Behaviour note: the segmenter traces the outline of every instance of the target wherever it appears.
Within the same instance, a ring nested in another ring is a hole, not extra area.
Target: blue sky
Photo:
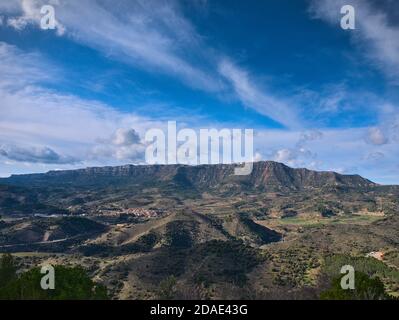
[[[399,183],[399,114],[399,4],[394,1],[342,1],[338,0],[278,1],[271,0],[231,1],[192,0],[178,1],[11,0],[0,2],[0,176],[23,173],[101,165],[140,163],[143,151],[142,138],[149,128],[164,127],[168,120],[177,121],[181,127],[200,128],[253,128],[256,134],[255,147],[258,159],[281,161],[291,166],[359,174],[381,183]],[[40,8],[46,4],[54,5],[57,22],[56,30],[40,30]],[[356,30],[343,30],[340,26],[340,9],[345,3],[355,7]]]

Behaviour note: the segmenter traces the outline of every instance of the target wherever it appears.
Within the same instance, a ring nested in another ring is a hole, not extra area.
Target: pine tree
[[[16,279],[16,268],[13,256],[11,254],[7,253],[8,254],[3,254],[0,260],[0,288],[5,286],[9,283]]]

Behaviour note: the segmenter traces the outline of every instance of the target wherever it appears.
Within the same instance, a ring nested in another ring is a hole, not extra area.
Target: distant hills
[[[105,208],[134,208],[157,209],[169,211],[177,208],[192,207],[192,201],[201,207],[203,202],[214,201],[218,207],[226,207],[222,210],[234,212],[242,210],[262,215],[288,216],[317,213],[324,215],[345,214],[349,212],[372,212],[376,214],[394,212],[398,205],[396,200],[399,193],[399,186],[381,186],[358,175],[344,175],[333,172],[322,172],[305,169],[294,169],[280,163],[271,161],[254,162],[252,174],[245,176],[234,176],[235,164],[200,165],[196,166],[176,165],[130,165],[110,167],[97,167],[75,170],[55,171],[39,174],[14,175],[8,178],[0,179],[0,214],[95,214]]]
[[[196,166],[174,165],[130,165],[111,167],[95,167],[83,169],[62,171],[52,171],[42,174],[13,175],[9,178],[0,179],[0,184],[30,187],[40,187],[56,185],[91,186],[100,186],[114,184],[154,185],[167,184],[185,188],[193,188],[198,190],[211,189],[222,189],[231,188],[235,190],[299,190],[309,188],[319,188],[327,186],[338,186],[356,188],[374,187],[376,184],[358,175],[344,175],[333,172],[321,172],[304,169],[297,169],[291,168],[281,163],[270,161],[255,162],[252,173],[247,176],[234,176],[235,164],[200,165]]]

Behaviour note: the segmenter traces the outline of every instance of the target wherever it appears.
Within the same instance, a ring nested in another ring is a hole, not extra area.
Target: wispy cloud
[[[255,110],[260,113],[284,125],[289,128],[297,128],[301,126],[298,116],[297,116],[295,108],[289,106],[287,102],[274,96],[265,90],[260,89],[253,81],[250,77],[249,73],[231,62],[227,60],[223,60],[219,66],[219,71],[232,85],[235,92],[244,105]]]
[[[341,17],[340,8],[344,5],[350,4],[355,7],[356,19],[356,29],[349,31],[355,41],[363,50],[370,59],[395,83],[399,85],[399,26],[397,22],[393,23],[389,16],[389,6],[395,6],[398,4],[394,1],[386,3],[385,9],[368,0],[353,0],[349,2],[345,0],[313,0],[310,7],[310,11],[313,17],[322,19],[336,26],[338,30]]]
[[[361,108],[363,112],[372,104],[377,105],[366,96],[355,106],[348,103],[350,92],[343,86],[338,85],[320,93],[313,91],[308,99],[290,99],[281,97],[270,90],[264,81],[259,81],[264,75],[251,73],[254,69],[242,63],[236,64],[228,57],[210,47],[185,17],[177,1],[106,1],[83,0],[79,1],[54,0],[57,18],[65,30],[64,37],[97,50],[110,58],[122,61],[129,65],[149,71],[153,74],[161,73],[177,79],[184,84],[217,96],[222,94],[231,93],[245,106],[284,125],[284,130],[258,130],[255,143],[257,151],[262,154],[263,159],[275,159],[294,166],[302,166],[326,170],[338,168],[343,172],[355,172],[373,178],[385,176],[386,180],[381,182],[399,180],[395,162],[398,156],[399,124],[398,118],[394,117],[396,108],[392,106],[375,126],[379,129],[386,139],[368,127],[313,131],[303,134],[299,113],[303,108],[297,104],[306,105],[308,113],[323,115],[342,112],[348,117],[350,108]],[[163,123],[133,114],[119,111],[107,104],[58,91],[47,89],[45,83],[62,79],[62,71],[45,59],[38,53],[27,53],[4,43],[0,43],[1,76],[0,81],[0,176],[10,173],[24,165],[33,165],[27,171],[44,171],[49,169],[91,165],[101,165],[140,161],[144,146],[140,139],[147,128],[164,127]],[[390,24],[383,19],[385,14],[374,10],[371,3],[354,1],[357,8],[358,29],[352,33],[358,44],[365,47],[370,58],[392,79],[399,75],[397,47],[398,40],[397,26]],[[5,15],[2,28],[21,28],[38,24],[38,17],[31,11],[48,2],[43,0],[0,1],[0,14]],[[340,16],[336,1],[323,0],[313,3],[313,13],[321,18],[338,25]],[[374,143],[368,143],[366,137],[372,133]],[[315,101],[313,108],[308,108],[307,101]],[[330,17],[331,12],[335,12],[335,18]],[[307,120],[313,115],[306,114]]]
[[[299,127],[299,120],[293,108],[288,106],[287,102],[261,89],[262,85],[256,83],[254,79],[250,79],[248,73],[224,59],[224,55],[206,44],[190,22],[185,18],[177,1],[147,1],[141,0],[129,1],[125,0],[119,1],[117,7],[113,1],[97,1],[83,0],[78,2],[58,0],[56,7],[57,18],[66,29],[65,35],[70,38],[102,52],[108,56],[118,59],[139,68],[143,68],[155,73],[164,73],[179,79],[186,85],[209,92],[219,97],[232,89],[244,105],[288,127]],[[26,14],[46,2],[42,0],[12,0],[16,5],[7,9],[18,18],[20,13],[23,17],[32,15]]]
[[[128,162],[141,163],[145,145],[142,142],[143,133],[150,128],[164,128],[165,124],[128,113],[122,113],[105,104],[49,90],[41,86],[41,82],[60,77],[57,70],[52,74],[41,72],[48,62],[36,54],[26,54],[12,46],[0,43],[1,58],[7,61],[7,66],[0,79],[0,151],[0,175],[6,175],[17,172],[32,172],[97,165],[114,165]],[[338,169],[343,172],[360,173],[379,182],[393,182],[399,179],[398,173],[393,172],[392,158],[396,159],[399,155],[396,140],[390,137],[389,143],[381,145],[367,144],[364,138],[369,128],[358,129],[305,131],[297,130],[257,130],[254,143],[257,152],[265,159],[274,159],[291,165],[325,170]],[[392,116],[391,109],[386,106],[387,118],[386,127],[392,136],[398,123]],[[381,154],[390,156],[377,157]],[[381,175],[386,177],[378,179]]]
[[[124,113],[100,102],[82,99],[76,96],[63,94],[49,90],[41,86],[43,82],[57,79],[60,75],[56,72],[52,73],[44,72],[47,62],[37,54],[26,54],[14,47],[0,42],[0,59],[7,62],[2,71],[2,76],[0,80],[0,99],[1,103],[0,112],[0,159],[16,162],[36,163],[60,165],[73,164],[89,164],[101,157],[101,163],[123,161],[130,161],[140,156],[133,157],[133,152],[144,152],[139,142],[139,132],[143,133],[146,128],[158,125],[156,121],[149,120],[131,113]],[[97,146],[107,147],[110,151],[99,155]]]
[[[44,83],[56,79],[57,67],[44,60],[40,54],[36,52],[27,53],[23,53],[14,46],[8,44],[0,41],[0,53],[1,69],[0,88],[11,90],[25,88],[31,85],[39,82]]]
[[[0,9],[12,13],[19,12],[18,16],[9,17],[6,21],[7,25],[18,30],[22,30],[31,25],[35,25],[39,26],[42,16],[41,11],[42,5],[58,5],[58,0],[52,0],[44,2],[40,0],[21,0],[17,1],[11,0],[4,4],[0,5]],[[55,18],[55,27],[57,35],[63,35],[65,31],[65,27]]]
[[[197,67],[196,59],[200,59],[203,65],[204,46],[201,50],[201,55],[195,48],[201,45],[201,40],[190,23],[181,15],[178,3],[174,1],[133,1],[121,0],[116,6],[114,1],[93,1],[89,0],[75,1],[56,0],[51,2],[55,7],[56,17],[58,21],[58,29],[60,34],[64,34],[76,41],[101,51],[105,54],[141,68],[151,69],[152,71],[163,72],[176,76],[186,83],[194,87],[209,91],[216,91],[220,89],[220,84],[210,73],[210,69],[205,71]],[[49,4],[44,0],[11,0],[11,4],[4,5],[0,4],[0,9],[12,16],[7,21],[8,25],[17,29],[22,29],[31,24],[38,25],[41,17],[40,10],[42,5]]]

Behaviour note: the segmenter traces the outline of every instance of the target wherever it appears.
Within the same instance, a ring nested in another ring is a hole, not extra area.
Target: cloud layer
[[[255,146],[258,158],[281,161],[293,166],[362,174],[379,182],[398,182],[399,122],[397,105],[384,103],[383,99],[370,99],[370,95],[350,92],[342,83],[332,85],[322,92],[301,92],[302,98],[281,97],[270,89],[262,74],[240,62],[211,47],[186,17],[178,1],[117,1],[95,1],[87,0],[75,1],[50,1],[56,8],[57,25],[56,36],[98,51],[105,57],[123,62],[127,66],[176,79],[182,84],[218,98],[221,103],[226,96],[233,97],[244,106],[281,124],[283,129],[275,131],[259,127],[256,131]],[[166,127],[153,115],[139,116],[131,112],[123,112],[108,103],[92,100],[52,89],[51,84],[66,76],[63,70],[38,52],[27,52],[0,41],[0,165],[0,176],[16,172],[27,172],[95,165],[121,164],[127,162],[142,163],[145,145],[141,140],[147,129]],[[389,22],[388,14],[376,8],[368,1],[353,1],[357,11],[357,31],[351,35],[357,47],[362,49],[366,57],[394,83],[399,77],[399,37],[398,26]],[[49,1],[40,0],[0,1],[1,28],[11,28],[23,32],[39,24],[38,8]],[[300,111],[307,107],[313,114],[307,116],[329,115],[342,112],[349,116],[354,109],[364,112],[374,108],[379,117],[371,127],[341,128],[329,129],[322,125],[313,128],[303,121]],[[312,2],[312,16],[339,26],[339,1],[322,0]],[[358,107],[347,102],[354,96],[359,96],[356,100]],[[198,121],[197,127],[209,127]]]
[[[269,93],[252,79],[249,79],[248,71],[233,64],[221,53],[206,44],[190,22],[184,16],[178,1],[121,0],[116,7],[113,1],[93,1],[89,0],[73,1],[58,0],[53,2],[56,10],[59,29],[63,35],[112,57],[138,68],[144,69],[152,73],[163,73],[178,79],[183,83],[193,88],[219,96],[223,96],[227,93],[233,95],[247,107],[289,128],[300,126],[300,120],[292,107],[283,99]],[[8,18],[8,25],[23,30],[30,22],[38,25],[40,16],[38,11],[42,4],[46,4],[46,0],[11,0],[11,4],[0,5],[0,9],[11,14],[12,18]],[[23,21],[19,23],[11,21]]]
[[[98,161],[119,163],[117,161],[133,161],[143,157],[138,154],[144,150],[137,130],[142,132],[148,127],[158,126],[157,122],[134,115],[120,112],[111,107],[99,102],[82,99],[76,96],[63,94],[46,89],[41,85],[46,82],[59,77],[58,71],[46,72],[48,65],[45,59],[40,57],[36,54],[26,54],[13,46],[0,42],[0,59],[6,63],[2,69],[2,76],[0,80],[0,98],[1,102],[0,115],[0,159],[6,159],[8,164],[16,162],[50,164],[57,165],[66,164],[75,165],[94,164]]]

